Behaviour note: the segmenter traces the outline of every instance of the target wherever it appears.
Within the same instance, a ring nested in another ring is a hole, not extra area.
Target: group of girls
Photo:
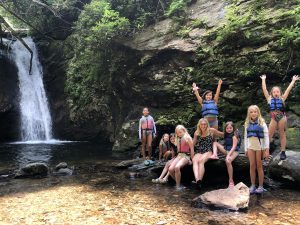
[[[218,131],[218,118],[219,114],[217,105],[222,84],[222,80],[219,80],[217,90],[214,98],[212,91],[205,91],[201,98],[199,90],[195,82],[192,87],[193,91],[200,105],[203,118],[199,120],[196,130],[192,138],[184,126],[178,125],[175,130],[175,139],[174,144],[177,149],[177,155],[167,162],[163,171],[160,177],[152,181],[156,183],[165,183],[170,175],[176,181],[176,188],[181,189],[184,187],[180,185],[181,177],[181,168],[187,165],[193,165],[196,186],[200,189],[205,170],[204,164],[211,159],[218,159],[218,150],[226,155],[226,162],[229,179],[229,188],[234,187],[232,163],[239,153],[240,149],[241,138],[238,131],[232,122],[227,122],[223,132]],[[286,141],[285,127],[287,122],[284,108],[285,102],[294,84],[299,79],[298,75],[293,76],[292,81],[284,93],[282,95],[280,87],[274,86],[269,94],[266,87],[266,75],[262,75],[262,88],[270,109],[271,121],[268,128],[257,105],[252,105],[248,107],[247,115],[244,126],[244,138],[245,154],[248,156],[250,164],[250,173],[251,185],[249,189],[251,194],[256,193],[262,193],[264,190],[263,185],[264,175],[262,161],[264,157],[268,158],[269,154],[269,143],[273,136],[276,128],[278,128],[280,138],[281,148],[280,159],[283,160],[287,157],[285,153]],[[217,137],[224,137],[224,146],[217,142]],[[258,174],[258,188],[256,188],[256,170]]]

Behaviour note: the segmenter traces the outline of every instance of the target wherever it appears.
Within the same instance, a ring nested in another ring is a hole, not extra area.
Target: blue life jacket
[[[202,111],[202,116],[204,117],[208,115],[212,115],[217,116],[219,115],[218,109],[216,105],[214,100],[205,101],[207,100],[203,101],[202,108],[201,113]]]
[[[225,134],[224,141],[224,147],[226,151],[230,151],[233,145],[233,136],[236,134],[232,133],[230,134]],[[241,142],[241,137],[239,133],[239,131],[237,136],[238,140],[237,146],[235,150],[238,151],[240,150]]]
[[[284,103],[282,99],[280,98],[271,98],[270,105],[269,103],[270,111],[278,110],[284,112]]]
[[[263,139],[264,137],[264,132],[263,127],[262,127],[256,122],[252,123],[250,122],[248,127],[247,130],[247,135],[248,139],[250,137],[256,137],[260,139]]]

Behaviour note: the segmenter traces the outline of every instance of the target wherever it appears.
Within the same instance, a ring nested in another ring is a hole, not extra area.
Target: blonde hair
[[[180,130],[184,131],[184,134],[182,138],[187,139],[185,138],[191,137],[188,132],[186,128],[182,125],[177,125],[175,131],[175,143],[177,147],[179,143],[179,137],[177,135],[177,131]]]
[[[259,125],[262,126],[264,126],[262,125],[266,122],[265,121],[262,116],[261,113],[261,112],[258,106],[256,105],[252,105],[248,107],[247,116],[245,121],[245,125],[246,129],[248,127],[251,120],[250,114],[250,110],[253,109],[255,109],[257,111],[258,115],[257,120]]]
[[[206,136],[210,135],[210,126],[208,120],[204,118],[201,118],[198,122],[196,132],[195,130],[195,134],[198,136],[202,136],[203,135],[202,131],[200,127],[201,123],[204,122],[207,124],[207,128],[205,134]]]

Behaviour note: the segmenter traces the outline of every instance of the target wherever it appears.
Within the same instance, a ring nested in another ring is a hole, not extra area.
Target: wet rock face
[[[216,89],[218,79],[222,77],[223,81],[220,100],[218,104],[220,112],[220,124],[229,120],[241,123],[245,118],[248,105],[258,104],[266,116],[268,107],[261,91],[260,73],[267,73],[268,77],[267,82],[269,90],[274,85],[282,85],[284,89],[290,81],[291,75],[299,70],[299,51],[294,51],[292,62],[286,47],[279,46],[278,33],[272,29],[279,29],[276,24],[284,25],[287,21],[283,16],[277,18],[277,8],[269,4],[265,7],[272,12],[261,16],[268,18],[268,22],[259,27],[256,23],[238,24],[240,32],[231,32],[226,40],[219,31],[226,21],[226,1],[212,0],[200,0],[189,6],[186,21],[180,24],[169,18],[147,27],[130,39],[122,40],[116,40],[110,50],[114,53],[114,59],[106,62],[108,69],[104,80],[81,81],[81,77],[70,85],[84,89],[84,102],[73,100],[64,89],[70,84],[66,84],[66,72],[68,61],[64,57],[63,47],[65,42],[55,41],[45,45],[39,44],[44,71],[45,84],[49,99],[54,130],[54,136],[65,139],[106,141],[114,143],[113,150],[118,152],[138,147],[137,126],[143,107],[148,106],[158,126],[174,127],[178,124],[183,124],[189,127],[194,127],[200,117],[200,108],[195,97],[191,92],[191,85],[194,81],[199,85],[201,93],[206,89]],[[298,112],[297,103],[300,93],[293,90],[287,102],[287,111]],[[238,6],[242,12],[255,5],[258,1],[239,1]],[[292,5],[286,4],[284,10],[292,9]],[[292,121],[297,121],[300,116],[296,114]],[[243,31],[247,31],[247,35],[239,34]],[[235,29],[234,24],[228,30]],[[165,132],[174,132],[173,128]],[[289,68],[287,73],[287,64]]]
[[[19,112],[18,108],[19,90],[18,84],[17,69],[7,54],[7,52],[2,52],[0,49],[0,141],[10,141],[17,140],[19,136]]]
[[[300,159],[300,152],[290,151],[286,151],[286,156],[287,156],[286,160],[280,160],[279,154],[276,156],[270,164],[269,169],[270,177],[276,180],[277,180],[288,183],[295,184],[300,184],[300,167],[299,163]]]

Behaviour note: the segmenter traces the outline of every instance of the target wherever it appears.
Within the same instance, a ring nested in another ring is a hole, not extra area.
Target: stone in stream
[[[54,174],[52,175],[61,176],[71,176],[73,174],[73,170],[69,168],[61,168],[56,171],[52,173]]]
[[[62,168],[67,168],[68,166],[66,162],[62,162],[58,164],[57,164],[55,168],[56,172],[57,171]]]
[[[193,205],[198,206],[196,205],[200,205],[203,203],[206,205],[212,206],[220,208],[224,208],[234,210],[236,210],[248,208],[250,196],[250,193],[248,188],[244,183],[240,182],[233,188],[221,189],[211,191],[203,194],[193,200]]]
[[[32,163],[28,164],[19,170],[17,170],[15,174],[15,178],[31,178],[29,177],[39,178],[46,177],[48,174],[49,169],[47,165],[44,163]]]
[[[286,160],[280,160],[279,154],[274,158],[273,159],[269,165],[269,173],[270,177],[276,180],[277,180],[294,184],[300,184],[300,163],[299,165],[300,159],[300,152],[292,151],[286,151],[286,156],[287,156]]]

